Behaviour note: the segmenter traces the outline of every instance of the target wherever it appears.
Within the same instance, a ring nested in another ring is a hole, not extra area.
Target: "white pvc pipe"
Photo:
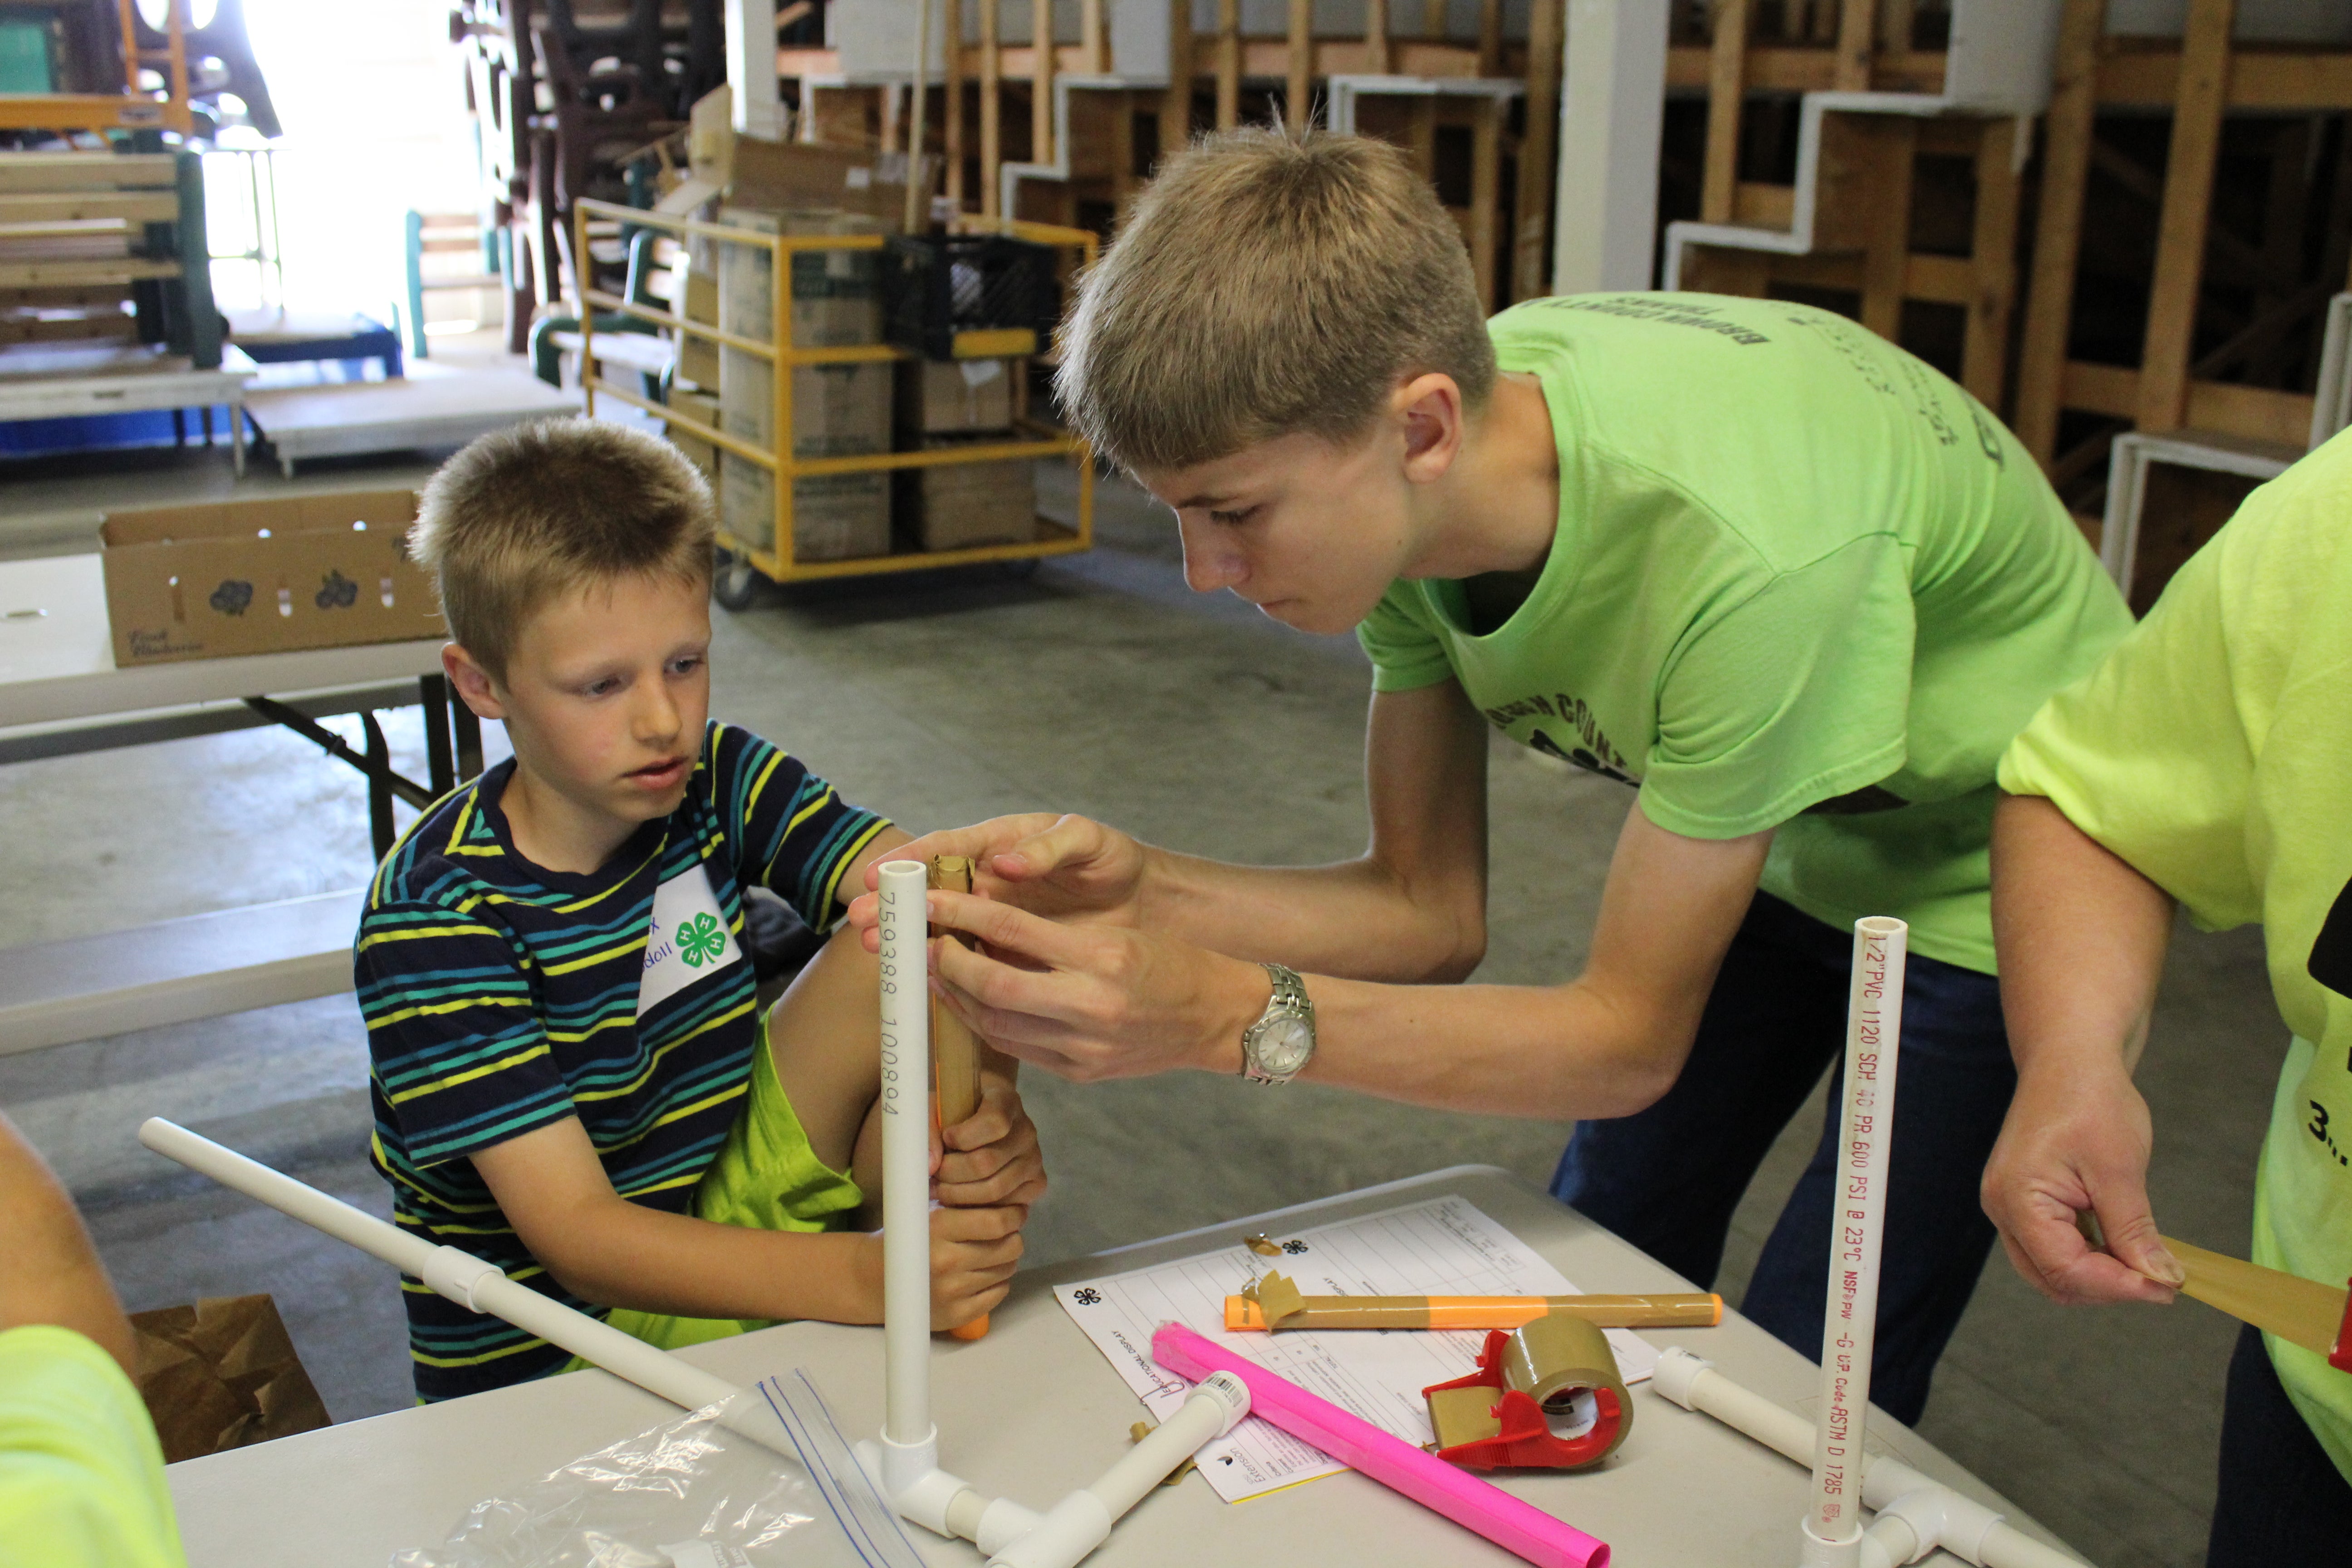
[[[881,866],[878,876],[885,1295],[886,1415],[881,1436],[885,1492],[895,1500],[936,1468],[936,1432],[931,1420],[928,1375],[931,1325],[929,1252],[929,995],[928,968],[928,867],[919,860],[892,860]]]
[[[1862,1485],[1863,1501],[1880,1515],[1857,1545],[1862,1568],[1885,1568],[1918,1560],[1939,1547],[1981,1568],[2083,1568],[2077,1558],[2024,1534],[1990,1510],[1885,1453],[1867,1458]],[[1817,1441],[1813,1424],[1716,1371],[1709,1362],[1677,1346],[1662,1351],[1651,1386],[1684,1408],[1706,1414],[1801,1464],[1810,1463]]]
[[[146,1147],[397,1268],[471,1310],[489,1313],[690,1411],[719,1404],[740,1392],[738,1387],[507,1277],[492,1265],[453,1247],[435,1245],[162,1118],[144,1121],[138,1135]]]
[[[1207,1443],[1231,1430],[1250,1410],[1248,1385],[1231,1373],[1218,1371],[1196,1384],[1178,1411],[1150,1433],[1092,1485],[1066,1496],[1021,1537],[990,1557],[987,1568],[1073,1568],[1106,1539],[1114,1524],[1185,1459]]]
[[[1833,1166],[1832,1218],[1821,1363],[1821,1421],[1814,1438],[1812,1498],[1801,1529],[1803,1563],[1852,1563],[1862,1534],[1860,1475],[1871,1378],[1881,1247],[1907,949],[1907,924],[1889,917],[1864,917],[1854,923],[1841,1133]]]

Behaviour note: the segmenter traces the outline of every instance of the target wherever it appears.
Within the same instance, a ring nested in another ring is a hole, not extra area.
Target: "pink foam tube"
[[[1180,1323],[1162,1323],[1153,1336],[1153,1358],[1159,1365],[1195,1383],[1220,1370],[1239,1376],[1251,1391],[1251,1413],[1398,1492],[1447,1517],[1540,1568],[1608,1568],[1609,1545],[1485,1481],[1371,1425],[1245,1358],[1234,1354]]]

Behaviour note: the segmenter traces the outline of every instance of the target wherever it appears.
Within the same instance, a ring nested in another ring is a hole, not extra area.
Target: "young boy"
[[[786,1318],[878,1321],[882,1289],[879,1237],[859,1232],[879,1212],[877,973],[852,940],[830,942],[764,1020],[742,945],[744,887],[768,886],[820,932],[841,913],[836,891],[907,840],[763,741],[707,717],[714,524],[708,488],[669,444],[613,426],[574,420],[530,425],[479,439],[445,465],[425,489],[411,548],[436,579],[452,640],[443,658],[451,683],[478,715],[504,721],[515,756],[427,810],[378,870],[356,940],[357,992],[369,1028],[377,1162],[404,1229],[460,1248],[654,1343],[675,1347]],[[984,1313],[1006,1293],[1026,1208],[1045,1185],[1035,1137],[1006,1073],[989,1074],[980,1111],[945,1132],[931,1227],[934,1326],[950,1328]],[[404,1282],[418,1394],[437,1400],[564,1369],[563,1351]]]
[[[2257,1167],[2252,1240],[2255,1262],[2336,1288],[2352,1269],[2352,436],[2340,436],[2252,495],[2227,526],[2179,571],[2146,620],[2089,678],[2053,697],[2011,745],[2000,766],[1992,905],[2020,1087],[1983,1184],[1983,1200],[2021,1275],[2061,1302],[2168,1301],[2184,1275],[2158,1238],[2146,1184],[2151,1145],[2149,1110],[2132,1084],[2179,903],[2206,929],[2262,924],[2277,1007],[2290,1031]],[[2245,1328],[2229,1368],[2209,1568],[2344,1562],[2352,1538],[2352,1377],[2311,1351]],[[2249,1071],[2270,1023],[2249,1017],[2248,1052],[2214,1071]],[[2096,1214],[2108,1250],[2092,1251],[2075,1226],[2081,1212]]]
[[[1079,819],[1014,818],[915,847],[992,857],[982,900],[935,895],[936,916],[1040,967],[1022,970],[950,946],[940,970],[998,1046],[1081,1078],[1201,1067],[1281,1083],[1298,1074],[1424,1105],[1580,1121],[1553,1191],[1697,1283],[1713,1279],[1734,1209],[1764,1153],[1833,1061],[1842,1038],[1853,919],[1886,913],[1911,923],[1911,953],[1874,1397],[1912,1419],[1992,1240],[1975,1188],[2011,1089],[1989,930],[1986,858],[1996,759],[2047,693],[2090,668],[2130,620],[2034,463],[1995,419],[1948,379],[1847,319],[1792,303],[1663,293],[1538,299],[1485,321],[1457,228],[1398,152],[1376,142],[1248,132],[1214,138],[1170,160],[1081,290],[1063,334],[1062,399],[1087,437],[1176,511],[1192,586],[1230,589],[1294,627],[1358,633],[1373,666],[1367,764],[1372,840],[1360,859],[1323,868],[1243,868],[1164,852]],[[1633,786],[1583,974],[1550,987],[1460,986],[1486,949],[1486,763],[1493,732]],[[1743,1310],[1798,1349],[1818,1352],[1832,1209],[1835,1113],[1751,1280]]]

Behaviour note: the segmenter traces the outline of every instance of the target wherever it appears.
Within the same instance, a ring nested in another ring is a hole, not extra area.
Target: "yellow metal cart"
[[[610,396],[663,419],[668,426],[769,470],[774,477],[773,549],[720,531],[720,548],[775,582],[785,583],[1002,562],[1029,561],[1091,549],[1094,476],[1091,448],[1082,438],[1018,414],[1018,438],[950,447],[806,459],[761,447],[617,385],[600,374],[593,315],[601,309],[757,356],[774,365],[775,428],[787,449],[793,428],[792,366],[919,359],[912,351],[884,343],[818,349],[791,343],[792,257],[805,251],[881,251],[882,235],[788,236],[664,215],[584,198],[574,204],[574,256],[584,274],[592,217],[770,251],[773,290],[772,316],[782,342],[762,342],[583,286],[581,290],[582,385],[591,416],[598,395]],[[1077,511],[1075,530],[1040,517],[1034,540],[939,551],[902,551],[882,555],[802,563],[793,558],[794,479],[1047,458],[1065,457],[1077,468]],[[999,233],[1029,242],[1078,250],[1090,264],[1099,243],[1090,231],[1021,222],[966,219],[967,232]]]
[[[192,131],[186,34],[189,0],[168,0],[163,31],[168,47],[143,55],[138,47],[134,0],[119,0],[119,24],[122,45],[125,88],[121,93],[0,93],[0,130],[92,131],[166,130],[186,134]],[[165,96],[160,100],[140,89],[142,67],[152,64],[163,68]]]

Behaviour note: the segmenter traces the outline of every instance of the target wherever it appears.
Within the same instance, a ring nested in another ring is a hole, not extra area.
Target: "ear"
[[[1466,433],[1463,399],[1459,385],[1447,374],[1430,372],[1401,383],[1391,396],[1391,411],[1401,426],[1404,442],[1404,475],[1411,483],[1431,483],[1444,477],[1461,452]]]
[[[451,642],[441,649],[441,663],[452,688],[478,718],[501,721],[506,717],[505,706],[499,693],[498,685],[484,668],[461,646]]]

